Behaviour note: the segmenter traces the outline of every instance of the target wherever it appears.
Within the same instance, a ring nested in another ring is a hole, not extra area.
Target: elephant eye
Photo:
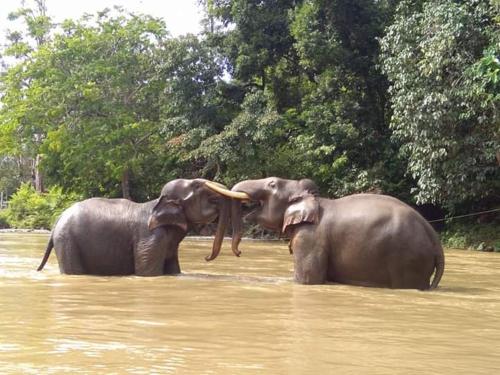
[[[270,181],[269,183],[269,187],[274,188],[276,187],[276,182],[274,181]]]

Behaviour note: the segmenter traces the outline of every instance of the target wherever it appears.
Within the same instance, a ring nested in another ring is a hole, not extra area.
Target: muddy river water
[[[244,252],[240,258],[233,257],[226,242],[219,258],[207,264],[203,258],[210,253],[211,241],[185,240],[181,246],[182,276],[153,278],[76,276],[60,275],[54,253],[43,272],[35,272],[43,253],[49,235],[0,233],[0,374],[335,374],[496,374],[500,368],[500,254],[452,250],[446,250],[446,270],[438,290],[429,292],[367,288],[340,285],[303,286],[292,283],[293,262],[286,245],[281,242],[244,241],[239,248]]]

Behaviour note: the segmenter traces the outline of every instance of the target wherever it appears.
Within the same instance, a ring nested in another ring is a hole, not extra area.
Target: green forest
[[[0,51],[3,64],[0,79],[0,190],[14,202],[30,201],[59,211],[72,201],[92,196],[123,197],[142,202],[156,197],[165,183],[176,178],[207,178],[230,186],[243,179],[277,176],[293,179],[309,177],[319,185],[322,195],[335,198],[358,192],[372,192],[392,195],[414,206],[431,206],[449,216],[500,208],[500,1],[490,0],[199,0],[205,15],[201,34],[172,37],[162,19],[115,8],[56,24],[49,18],[45,0],[37,0],[8,18],[25,23],[25,32],[9,32],[7,45]],[[482,215],[496,247],[500,250],[499,215]],[[477,217],[460,222],[457,228],[477,224]],[[36,191],[44,192],[46,199],[31,197]],[[17,213],[17,220],[26,214],[25,207]],[[44,226],[34,220],[24,226]]]

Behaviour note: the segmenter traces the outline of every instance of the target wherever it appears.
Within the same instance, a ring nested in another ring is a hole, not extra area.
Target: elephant
[[[208,261],[216,258],[219,254],[229,217],[231,200],[223,197],[206,187],[207,180],[202,179],[177,179],[169,182],[164,186],[158,199],[143,203],[137,203],[124,199],[91,198],[74,204],[63,212],[54,226],[42,261],[37,271],[42,270],[49,257],[51,250],[55,248],[61,274],[128,275],[151,276],[179,274],[181,271],[178,258],[178,246],[192,225],[209,223],[219,217],[211,255],[204,258]]]
[[[426,290],[437,288],[444,271],[444,256],[443,249],[436,233],[428,222],[416,211],[408,205],[393,197],[379,194],[355,194],[336,199],[321,198],[316,183],[309,179],[293,180],[271,177],[262,179],[240,181],[229,191],[215,185],[206,185],[214,190],[233,199],[231,216],[233,227],[232,249],[235,254],[241,253],[238,248],[242,234],[242,202],[251,205],[252,211],[245,216],[245,220],[256,223],[290,238],[289,248],[294,257],[294,276],[296,281],[303,284],[322,284],[328,282],[373,287]],[[435,270],[434,277],[431,284],[430,279]]]

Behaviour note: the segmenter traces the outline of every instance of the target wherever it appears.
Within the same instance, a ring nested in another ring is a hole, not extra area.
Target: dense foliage
[[[500,169],[495,157],[500,148],[500,114],[499,110],[500,88],[500,36],[499,11],[493,12],[488,1],[468,1],[460,2],[449,0],[418,2],[404,0],[399,6],[394,24],[389,27],[382,41],[382,65],[392,83],[390,89],[393,113],[390,125],[394,132],[394,137],[402,141],[401,151],[409,160],[408,169],[417,181],[416,196],[419,202],[434,202],[452,206],[460,202],[477,199],[500,191]]]
[[[9,203],[9,207],[1,212],[0,220],[12,227],[17,228],[36,228],[46,229],[51,228],[63,210],[69,206],[82,198],[75,193],[65,194],[60,187],[56,186],[51,187],[45,194],[37,193],[31,184],[23,183],[19,188],[11,197]]]
[[[12,172],[1,171],[0,182],[11,189],[27,178],[12,161],[31,160],[41,154],[41,167],[47,183],[84,196],[124,196],[141,201],[155,196],[164,182],[175,177],[209,177],[230,185],[239,180],[274,175],[291,178],[309,177],[316,181],[325,195],[338,196],[364,191],[377,191],[395,195],[410,203],[433,203],[455,212],[498,205],[500,186],[499,104],[500,100],[500,8],[488,0],[408,0],[396,1],[350,0],[210,0],[200,1],[206,12],[205,31],[199,36],[170,37],[162,20],[113,9],[55,26],[43,11],[43,0],[37,0],[38,10],[21,9],[14,17],[22,18],[28,26],[24,34],[10,33],[11,46],[2,52],[17,59],[0,77],[0,162],[10,167]]]
[[[459,220],[449,223],[444,230],[440,233],[441,241],[444,247],[462,249],[467,249],[490,252],[500,252],[500,233],[498,229],[500,224],[500,220],[498,220],[486,223],[478,223],[477,220]]]
[[[5,196],[5,199],[10,195],[15,192],[22,182],[29,181],[30,177],[30,165],[23,158],[19,158],[8,156],[0,156],[0,192],[3,192]]]

